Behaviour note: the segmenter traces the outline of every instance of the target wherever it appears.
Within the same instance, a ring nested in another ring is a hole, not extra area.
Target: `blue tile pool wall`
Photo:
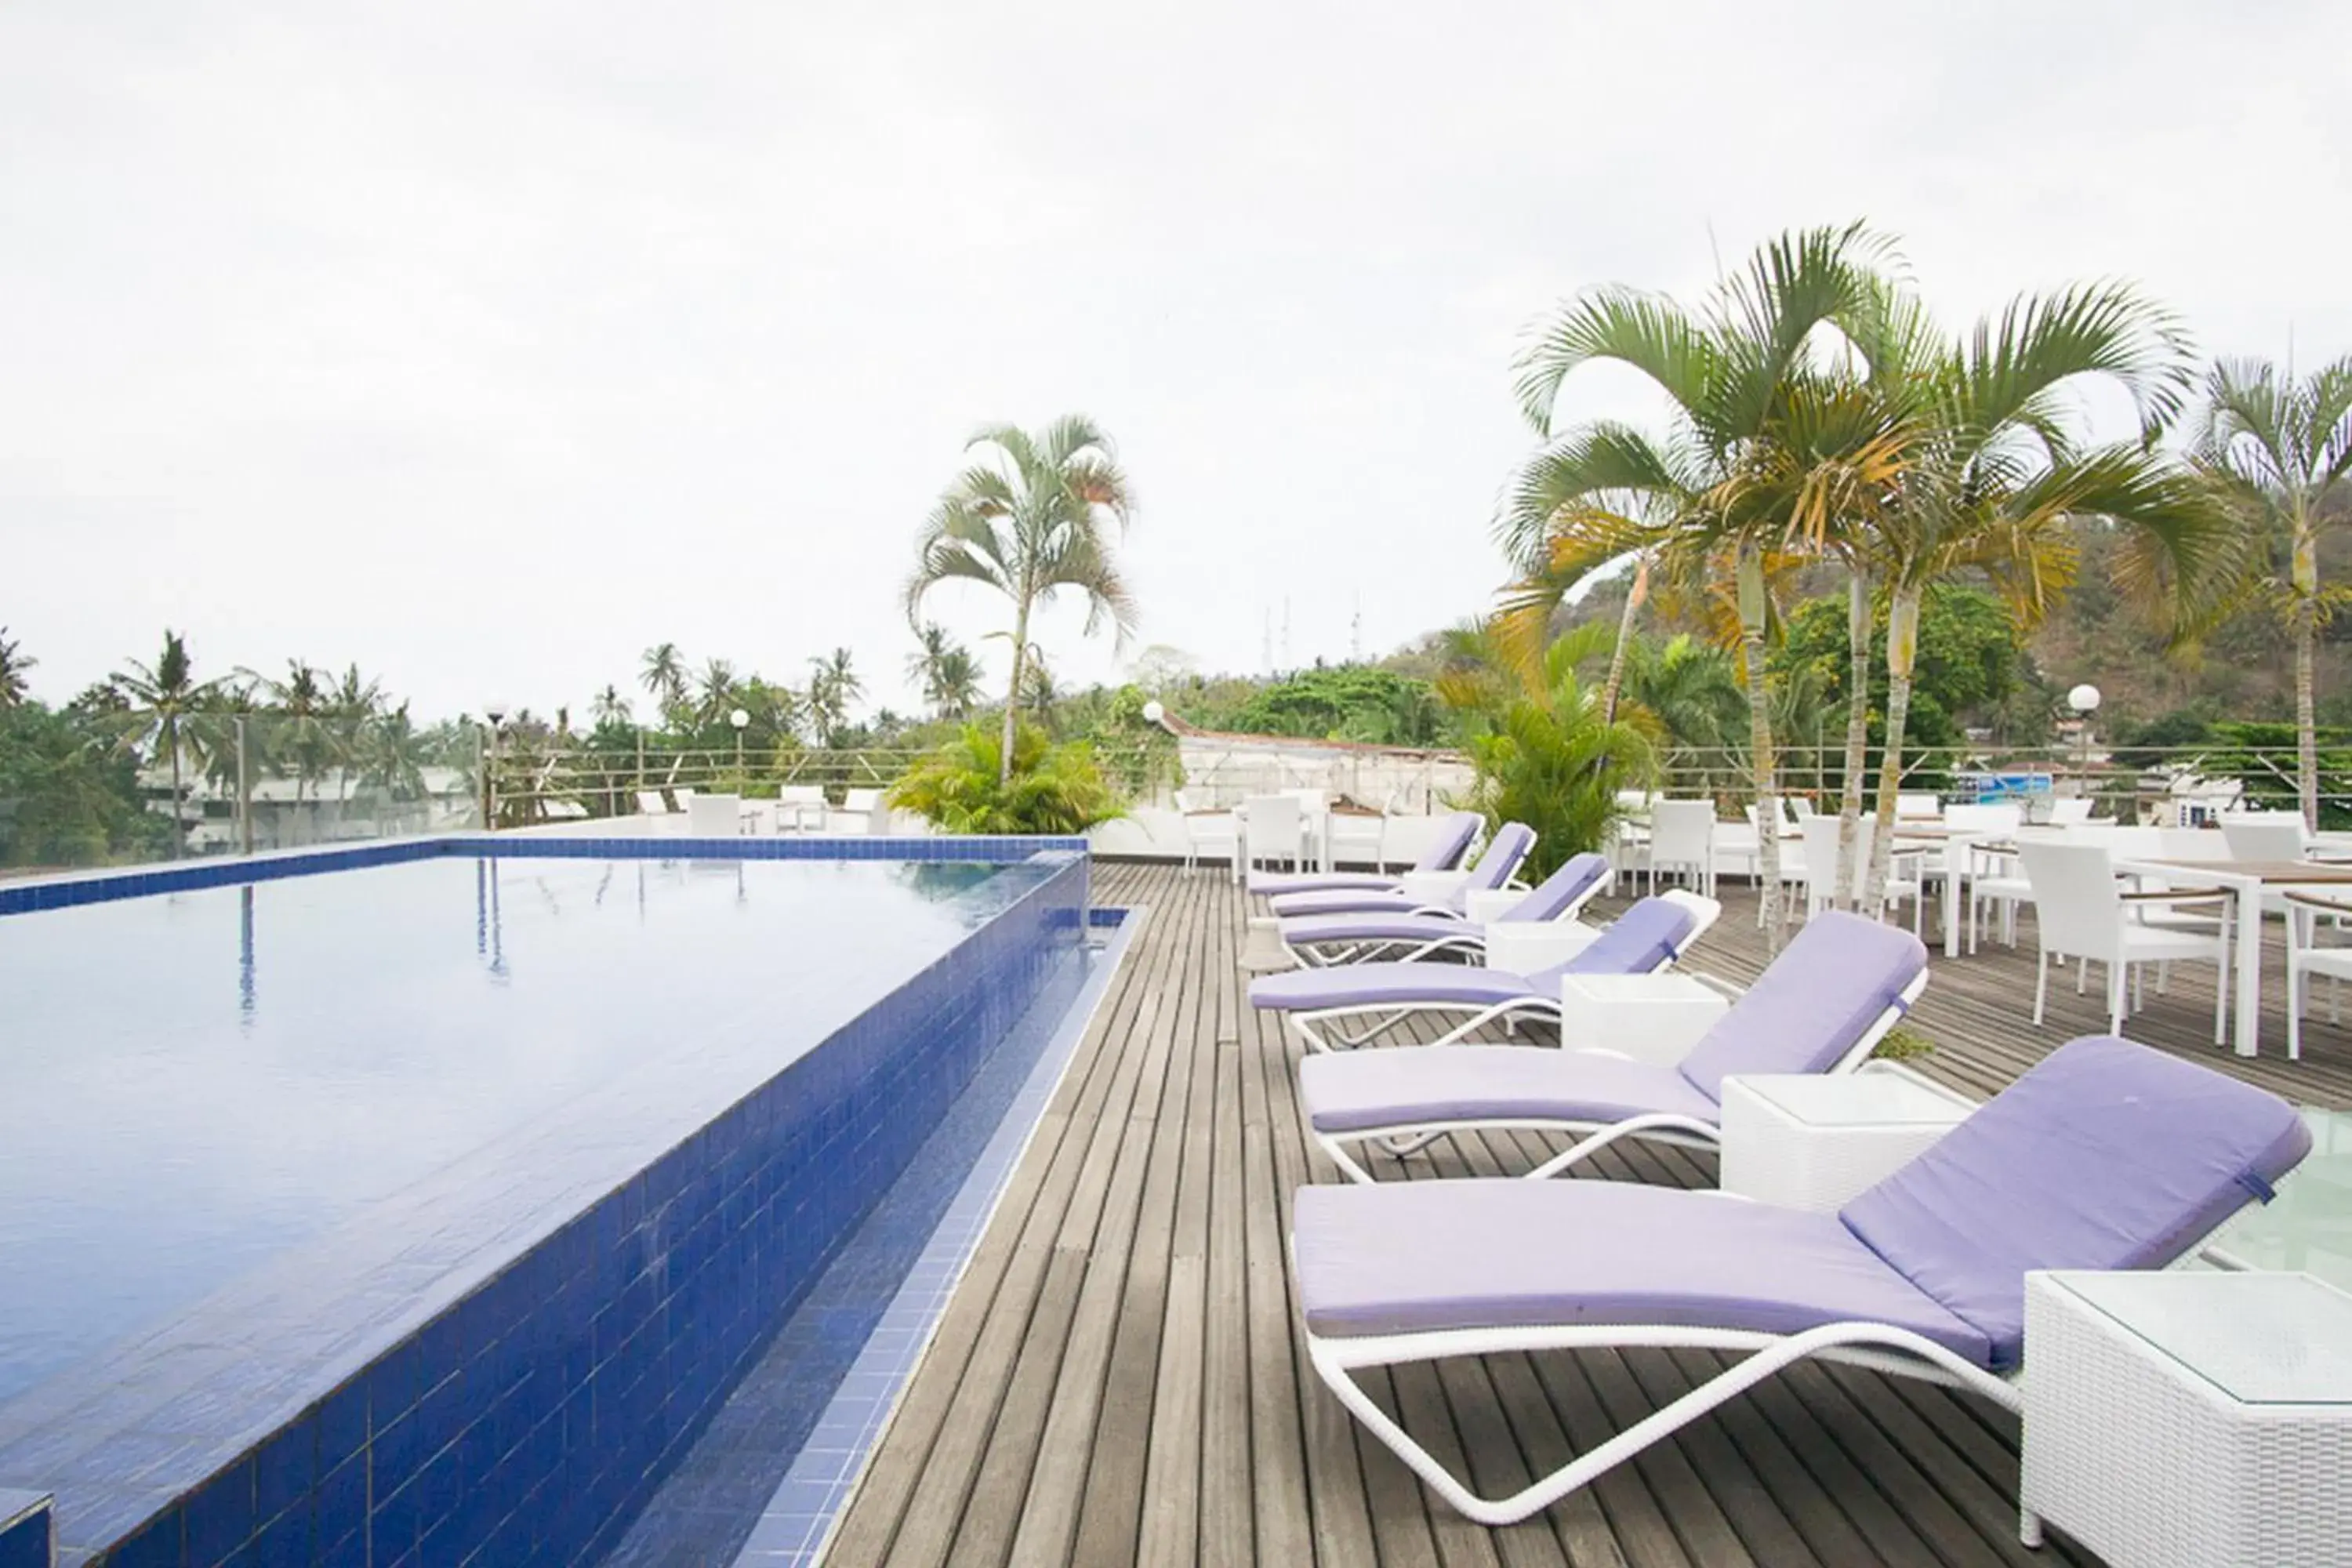
[[[1017,864],[1041,853],[1085,854],[1088,847],[1083,837],[1000,836],[893,837],[784,837],[695,838],[666,836],[565,838],[476,833],[392,841],[313,851],[294,851],[31,879],[0,888],[0,915],[387,865],[433,858],[488,856],[503,858],[893,860]]]
[[[0,1488],[0,1568],[53,1568],[51,1499],[45,1494]]]
[[[1031,886],[957,948],[543,1241],[123,1541],[76,1559],[122,1568],[272,1568],[282,1563],[421,1568],[425,1564],[572,1564],[590,1559],[618,1535],[1013,1024],[1084,931],[1088,881],[1085,857],[1055,855]]]

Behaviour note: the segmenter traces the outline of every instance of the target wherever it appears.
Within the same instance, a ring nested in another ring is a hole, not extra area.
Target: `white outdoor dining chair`
[[[2014,945],[2015,904],[2030,900],[2030,889],[2021,875],[2011,874],[2012,865],[2004,856],[1989,855],[1972,843],[1960,852],[1957,865],[1953,848],[1939,850],[1937,869],[1943,874],[1959,874],[1963,879],[1968,917],[1968,948],[1977,952],[1982,911],[1987,903],[2000,903],[2004,941]],[[2015,835],[2023,821],[2023,810],[2014,802],[1957,804],[1946,808],[1945,826],[1955,830],[2007,837]]]
[[[1943,814],[1939,797],[1932,792],[1898,792],[1896,812],[1897,821],[1936,820]]]
[[[2020,845],[2020,856],[2036,909],[2039,952],[2033,1024],[2043,1025],[2051,959],[2076,959],[2078,994],[2085,988],[2089,961],[2100,962],[2105,971],[2111,1033],[2122,1033],[2127,1001],[2137,1005],[2142,979],[2130,966],[2186,961],[2212,963],[2217,970],[2214,1028],[2217,1045],[2225,1037],[2231,963],[2229,896],[2217,890],[2169,889],[2127,893],[2118,883],[2109,851],[2105,847],[2031,841]],[[2221,912],[2217,927],[2204,930],[2148,923],[2135,917],[2135,905],[2217,902]]]
[[[2220,830],[2232,859],[2261,861],[2295,860],[2304,857],[2307,847],[2307,837],[2303,818],[2295,812],[2226,815],[2221,820]]]
[[[1182,817],[1186,839],[1184,868],[1189,873],[1196,868],[1203,856],[1233,865],[1238,858],[1239,828],[1233,812],[1217,808],[1192,792],[1179,789],[1175,794],[1175,804]]]
[[[1659,800],[1651,808],[1648,855],[1649,891],[1654,895],[1662,871],[1685,875],[1692,888],[1705,896],[1714,897],[1715,805],[1709,800]]]
[[[658,816],[670,815],[669,807],[660,790],[641,790],[635,793],[638,815]]]
[[[1803,827],[1803,860],[1808,919],[1834,904],[1839,879],[1840,817],[1833,816],[1817,816],[1808,819]],[[1898,849],[1890,866],[1887,896],[1888,904],[1898,906],[1906,899],[1912,902],[1914,932],[1923,929],[1924,912],[1919,882],[1912,868],[1916,857],[1911,852]],[[1853,884],[1859,896],[1866,877],[1876,823],[1867,815],[1857,823],[1853,852],[1854,858]]]
[[[1385,815],[1367,811],[1330,810],[1325,816],[1328,858],[1335,869],[1344,864],[1362,864],[1377,868],[1383,864],[1387,825]]]
[[[1304,869],[1302,841],[1303,824],[1300,802],[1291,795],[1249,796],[1244,803],[1244,847],[1248,867],[1270,868],[1276,861],[1292,868]]]
[[[2084,796],[2053,797],[2050,807],[2049,821],[2052,826],[2073,826],[2088,824],[2097,803],[2094,799]]]
[[[2300,1059],[2302,1019],[2308,1004],[2308,977],[2317,974],[2329,980],[2328,1015],[2331,1025],[2341,1026],[2340,982],[2352,976],[2352,947],[2318,945],[2322,921],[2340,930],[2346,918],[2352,917],[2352,900],[2293,890],[2284,895],[2287,905],[2287,1037],[2289,1059]]]

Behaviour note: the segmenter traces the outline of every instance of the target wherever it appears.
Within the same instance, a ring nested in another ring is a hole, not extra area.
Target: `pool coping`
[[[1084,837],[1054,835],[895,836],[810,835],[724,837],[611,836],[573,837],[478,831],[372,841],[356,845],[296,848],[139,866],[51,873],[0,883],[0,917],[92,903],[441,858],[655,859],[776,859],[946,861],[1016,864],[1040,852],[1090,852]]]

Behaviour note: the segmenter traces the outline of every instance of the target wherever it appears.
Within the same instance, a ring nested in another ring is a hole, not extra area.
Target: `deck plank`
[[[1286,1253],[1292,1193],[1339,1177],[1297,1119],[1295,1036],[1248,1007],[1239,961],[1250,903],[1220,875],[1108,863],[1097,868],[1097,900],[1150,908],[1126,964],[1080,1047],[865,1476],[826,1561],[835,1563],[1380,1563],[1385,1568],[1716,1568],[1716,1564],[2007,1563],[2084,1562],[2056,1546],[2031,1555],[2014,1543],[2017,1422],[1982,1401],[1850,1368],[1809,1368],[1773,1381],[1518,1528],[1491,1531],[1453,1515],[1321,1388],[1307,1360]],[[1724,1359],[1695,1351],[1489,1358],[1366,1378],[1370,1394],[1485,1489],[1515,1488],[1708,1376]],[[1978,1095],[1994,1092],[2066,1038],[2105,1028],[2100,1001],[2053,984],[2049,1027],[2029,1024],[2034,963],[2029,915],[2021,945],[1933,963],[1933,980],[1909,1021],[1936,1046],[1922,1070]],[[2210,1043],[2210,976],[2186,965],[2127,1026],[2133,1037],[2311,1104],[2352,1110],[2352,1031],[2313,1020],[2301,1062],[2284,1058],[2283,963],[2274,932],[2266,956],[2263,1056],[2247,1061]],[[1559,1145],[1545,1137],[1485,1135],[1381,1166],[1384,1180],[1523,1171]],[[1735,886],[1692,963],[1738,981],[1754,976],[1768,956],[1751,896]],[[1603,1154],[1587,1178],[1709,1184],[1716,1166],[1706,1153],[1638,1146]]]

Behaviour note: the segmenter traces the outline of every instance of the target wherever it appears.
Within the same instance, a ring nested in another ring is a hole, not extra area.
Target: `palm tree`
[[[171,775],[173,858],[179,858],[184,849],[185,826],[183,815],[183,777],[184,734],[194,716],[203,710],[216,683],[196,681],[184,637],[167,627],[161,654],[152,667],[133,659],[109,679],[126,703],[123,744],[145,753],[151,762],[159,756],[167,758]]]
[[[1087,630],[1093,633],[1108,617],[1122,645],[1135,620],[1132,599],[1113,557],[1108,523],[1123,530],[1132,510],[1132,494],[1107,436],[1091,419],[1073,414],[1032,435],[1008,424],[983,428],[966,447],[992,448],[950,483],[927,521],[919,540],[919,563],[904,592],[910,621],[914,621],[928,590],[950,579],[981,583],[1003,595],[1013,604],[1012,661],[999,753],[1001,780],[1010,780],[1033,612],[1067,588],[1080,594],[1087,605]]]
[[[609,683],[592,700],[592,718],[596,728],[628,728],[633,722],[633,710],[629,700],[619,692],[615,685]]]
[[[1549,441],[1508,490],[1497,530],[1524,574],[1508,610],[1523,643],[1582,572],[1622,555],[1644,555],[1673,582],[1705,586],[1737,623],[1748,693],[1750,763],[1759,821],[1759,870],[1767,939],[1777,942],[1780,889],[1776,760],[1764,663],[1775,562],[1794,553],[1831,552],[1858,479],[1879,464],[1882,432],[1853,417],[1849,377],[1820,367],[1819,332],[1861,314],[1883,288],[1874,269],[1889,253],[1884,242],[1855,226],[1788,235],[1762,247],[1694,313],[1664,298],[1621,288],[1601,289],[1570,302],[1537,326],[1517,359],[1517,389],[1524,415]],[[1616,361],[1642,374],[1665,394],[1674,410],[1670,433],[1661,441],[1617,422],[1554,430],[1559,389],[1571,373],[1594,361]],[[1850,446],[1829,450],[1828,434],[1842,429]]]
[[[684,656],[676,643],[665,641],[647,648],[642,657],[640,682],[656,700],[658,710],[667,721],[671,719],[685,704],[688,679]]]
[[[373,716],[359,730],[353,757],[362,784],[382,790],[389,802],[406,803],[424,799],[427,792],[423,770],[425,761],[425,740],[414,727],[406,702]]]
[[[26,700],[28,689],[26,674],[38,661],[21,653],[18,643],[6,636],[6,627],[0,625],[0,709],[15,708]]]
[[[2318,796],[2314,653],[2318,629],[2331,618],[2339,601],[2320,581],[2318,552],[2321,534],[2352,518],[2352,356],[2347,356],[2295,384],[2265,362],[2223,361],[2210,370],[2194,436],[2196,460],[2225,505],[2251,536],[2249,584],[2268,597],[2284,618],[2294,643],[2299,800],[2307,826],[2317,827]]]
[[[698,725],[705,727],[724,723],[731,709],[737,705],[740,683],[730,660],[713,657],[708,659],[698,680],[698,693],[692,708],[692,717]]]
[[[1712,751],[1736,747],[1748,707],[1734,662],[1727,653],[1687,634],[1678,634],[1654,647],[1637,642],[1629,658],[1624,677],[1626,697],[1655,723],[1663,738],[1678,747]]]
[[[933,702],[940,717],[956,720],[965,719],[979,703],[982,667],[973,652],[959,645],[949,648],[938,666],[925,695]]]
[[[279,680],[248,669],[238,673],[253,683],[273,711],[268,752],[278,762],[290,763],[297,785],[295,803],[299,812],[309,788],[338,757],[341,748],[333,725],[334,702],[321,671],[299,658],[289,658],[286,677]]]
[[[807,707],[822,744],[835,745],[846,726],[850,706],[864,694],[863,683],[854,671],[851,650],[838,647],[829,657],[810,659],[812,672],[808,688]]]
[[[1902,384],[1898,470],[1879,510],[1872,555],[1887,594],[1888,695],[1867,899],[1874,910],[1882,905],[1889,869],[1922,601],[1936,584],[1966,570],[1984,573],[2006,599],[2022,632],[2038,620],[2074,576],[2076,522],[2093,518],[2126,530],[2131,569],[2124,587],[2151,603],[2161,584],[2184,622],[2200,615],[2234,563],[2232,531],[2179,464],[2154,449],[2153,441],[2178,411],[2191,380],[2189,343],[2174,319],[2126,286],[2102,283],[2020,299],[1955,342],[1921,334],[1910,340],[1916,357],[1881,382]],[[2108,379],[2132,396],[2143,426],[2139,441],[2088,447],[2072,431],[2062,390],[2084,376]]]

